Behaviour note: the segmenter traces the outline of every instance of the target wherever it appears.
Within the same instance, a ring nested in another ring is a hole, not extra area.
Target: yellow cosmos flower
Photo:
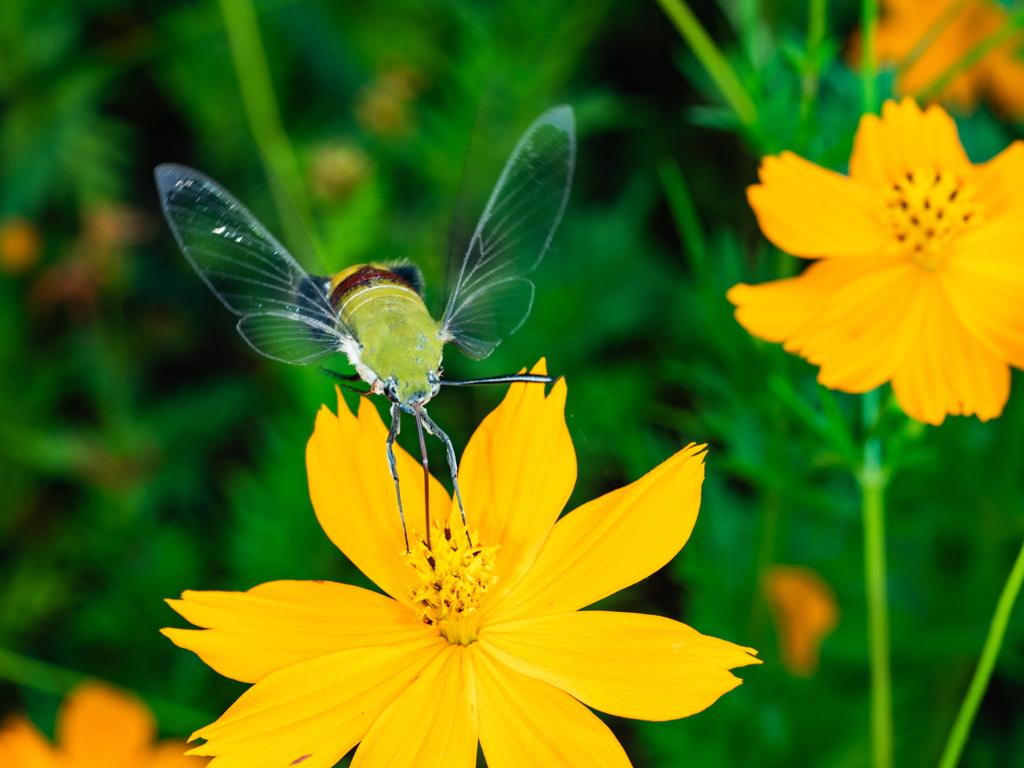
[[[882,15],[877,32],[877,54],[880,62],[888,61],[900,64],[917,51],[936,26],[949,19],[918,57],[906,66],[895,85],[901,93],[914,94],[926,88],[947,70],[1009,21],[1005,8],[990,0],[887,0],[882,5]],[[998,109],[1012,115],[1024,115],[1024,64],[1018,56],[1024,33],[1014,35],[952,80],[947,88],[937,96],[939,100],[964,108],[973,108],[982,97],[988,96]]]
[[[16,716],[8,719],[0,730],[0,765],[4,768],[202,768],[207,762],[204,758],[185,756],[186,744],[178,739],[153,744],[156,728],[152,714],[146,705],[125,693],[100,683],[87,682],[72,691],[64,701],[58,714],[56,726],[57,745],[52,745],[27,718]]]
[[[767,569],[763,581],[763,588],[770,607],[778,638],[782,663],[792,674],[802,677],[811,677],[818,671],[820,646],[836,627],[839,619],[839,609],[834,592],[819,574],[807,567],[775,565]]]
[[[982,421],[999,415],[1009,395],[1011,365],[1024,368],[1024,143],[1017,141],[990,162],[971,165],[959,142],[954,121],[937,105],[922,112],[911,99],[883,104],[882,117],[864,115],[857,132],[848,177],[829,171],[788,152],[763,159],[759,184],[748,188],[748,198],[764,234],[781,249],[796,256],[820,259],[797,277],[756,286],[736,285],[727,294],[739,321],[751,334],[776,343],[820,366],[818,381],[831,388],[861,394],[889,381],[905,413],[921,421],[939,425],[947,414],[977,415]]]
[[[565,383],[561,380],[547,397],[538,385],[513,384],[502,404],[488,416],[467,445],[459,478],[470,528],[467,532],[442,485],[431,479],[431,510],[445,510],[427,548],[424,542],[423,503],[412,479],[422,475],[418,462],[403,452],[398,457],[413,553],[405,554],[391,479],[380,452],[387,431],[373,405],[363,399],[356,419],[339,397],[338,416],[322,408],[306,452],[309,486],[316,515],[329,537],[386,595],[338,583],[281,581],[261,585],[245,593],[187,592],[171,606],[201,630],[163,630],[177,645],[194,651],[219,673],[254,685],[217,721],[194,734],[208,740],[193,753],[213,756],[215,768],[329,768],[358,743],[352,766],[472,768],[480,742],[490,768],[534,766],[629,766],[629,760],[610,730],[587,707],[630,718],[666,720],[698,713],[741,682],[727,670],[756,662],[750,650],[703,635],[681,623],[657,616],[578,610],[644,578],[667,563],[687,541],[698,513],[703,472],[703,449],[691,445],[636,482],[589,503],[558,520],[576,479],[576,456],[564,421]]]

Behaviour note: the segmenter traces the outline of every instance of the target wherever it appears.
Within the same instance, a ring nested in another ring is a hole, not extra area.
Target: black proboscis
[[[395,440],[400,431],[400,423],[401,409],[397,403],[393,403],[391,409],[392,421],[386,444],[386,448],[389,470],[394,481],[400,517],[407,555],[410,551],[408,536],[401,501],[401,496],[396,461],[393,448]]]
[[[546,384],[555,382],[562,377],[534,374],[511,374],[500,376],[461,381],[441,380],[440,383],[443,386],[471,386],[488,385],[523,382],[524,383],[539,383]]]
[[[424,474],[425,527],[426,532],[425,534],[427,550],[431,550],[430,515],[429,482],[430,478],[429,471],[429,463],[423,431],[423,425],[420,407],[417,407],[414,412],[421,451]]]

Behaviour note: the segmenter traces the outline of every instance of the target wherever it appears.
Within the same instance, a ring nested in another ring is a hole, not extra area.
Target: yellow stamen
[[[901,250],[909,254],[918,265],[929,271],[937,270],[944,264],[952,241],[964,229],[977,223],[981,218],[972,187],[966,184],[951,172],[927,168],[919,168],[908,172],[902,177],[894,181],[887,195],[886,208],[886,219],[894,231]]]
[[[436,531],[432,539],[432,547],[428,546],[422,535],[417,534],[411,553],[401,553],[415,573],[415,581],[406,587],[407,594],[416,608],[418,617],[427,625],[436,627],[451,644],[468,645],[475,641],[479,624],[479,607],[485,593],[498,579],[492,574],[497,546],[480,547],[476,531],[469,535],[457,518],[443,526],[437,520],[432,524]]]

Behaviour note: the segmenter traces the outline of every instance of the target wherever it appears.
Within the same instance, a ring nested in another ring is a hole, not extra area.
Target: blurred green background
[[[842,171],[861,109],[861,85],[842,53],[859,20],[855,2],[830,2],[823,43],[807,51],[808,4],[797,0],[694,2],[695,13],[728,57],[757,108],[756,124],[741,126],[656,2],[597,0],[529,2],[258,0],[255,5],[283,124],[295,156],[291,183],[327,268],[406,256],[424,268],[435,301],[454,216],[456,244],[478,214],[517,135],[547,106],[567,101],[577,112],[580,143],[572,201],[537,278],[537,300],[527,324],[480,364],[449,350],[445,375],[460,378],[511,372],[544,357],[569,383],[567,417],[581,467],[571,507],[637,478],[690,441],[710,443],[702,509],[691,541],[669,566],[606,605],[679,618],[703,632],[757,648],[765,665],[741,670],[744,684],[701,715],[665,724],[607,719],[636,766],[862,766],[868,763],[868,684],[859,495],[840,447],[858,439],[859,400],[819,393],[813,367],[745,334],[723,296],[729,286],[792,274],[800,266],[766,244],[744,199],[761,155],[788,149]],[[183,622],[161,601],[186,589],[243,589],[274,579],[364,580],[321,532],[308,499],[303,453],[320,403],[334,404],[333,384],[315,371],[258,357],[233,330],[234,321],[189,268],[160,217],[151,171],[161,161],[183,162],[204,170],[256,209],[269,197],[217,1],[5,0],[0,6],[0,434],[0,714],[25,710],[46,733],[71,675],[31,665],[8,651],[134,689],[151,699],[167,735],[184,735],[223,712],[245,687],[219,676],[156,631]],[[882,391],[883,419],[898,466],[887,496],[897,765],[934,765],[973,667],[997,596],[1024,532],[1024,401],[1016,390],[1003,416],[989,423],[951,417],[941,429],[909,424]],[[810,679],[787,672],[760,584],[765,570],[775,563],[809,565],[836,592],[841,616]],[[1017,611],[962,765],[1024,766],[1024,611]],[[460,452],[503,388],[447,390],[430,408]],[[975,162],[992,157],[1021,132],[983,106],[958,118],[964,145]]]

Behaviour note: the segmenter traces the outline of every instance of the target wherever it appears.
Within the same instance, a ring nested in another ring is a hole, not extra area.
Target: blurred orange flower
[[[916,58],[908,63],[899,75],[896,86],[901,93],[916,94],[927,87],[976,46],[1008,22],[1008,13],[999,3],[986,0],[884,0],[877,35],[877,54],[880,61],[902,65],[913,54]],[[973,108],[982,97],[989,97],[997,109],[1011,115],[1024,115],[1024,61],[1018,55],[1024,36],[1023,30],[990,52],[971,67],[954,78],[936,99],[966,109]]]
[[[847,176],[824,169],[789,152],[762,160],[759,184],[748,187],[748,199],[767,238],[784,251],[805,258],[818,258],[800,276],[756,286],[738,284],[727,293],[740,323],[754,335],[772,341],[820,366],[818,381],[828,387],[854,393],[867,392],[889,381],[905,413],[921,421],[939,425],[947,414],[977,415],[983,421],[1000,415],[1010,392],[1010,365],[1024,368],[1024,143],[1017,141],[988,163],[971,164],[959,142],[954,121],[937,105],[923,113],[910,98],[883,105],[882,116],[864,115],[858,128]]]
[[[219,720],[194,734],[208,740],[193,753],[217,756],[210,766],[329,768],[358,743],[352,766],[473,768],[479,740],[490,768],[533,765],[624,767],[631,763],[610,730],[588,707],[630,718],[668,720],[700,712],[741,682],[727,670],[758,662],[748,649],[703,635],[679,622],[656,616],[579,609],[642,579],[667,563],[687,541],[697,516],[704,468],[702,448],[690,445],[639,480],[558,518],[576,480],[576,458],[564,419],[565,382],[557,382],[548,396],[535,384],[513,384],[502,404],[484,420],[465,451],[460,478],[470,532],[441,485],[431,479],[432,508],[445,510],[428,549],[423,537],[421,494],[408,491],[403,498],[413,551],[406,555],[391,476],[381,453],[387,431],[374,405],[364,398],[354,418],[339,395],[338,416],[323,407],[306,451],[310,493],[318,519],[332,541],[387,594],[338,583],[282,581],[265,584],[244,593],[187,592],[171,606],[203,631],[165,628],[164,633],[224,675],[254,684]],[[397,457],[400,478],[416,478],[420,463],[402,451]]]
[[[812,677],[818,670],[820,645],[834,630],[838,623],[839,611],[833,590],[816,572],[806,567],[777,565],[768,568],[763,580],[763,587],[776,629],[782,662],[792,674],[802,677]]]
[[[364,128],[372,132],[395,137],[407,134],[415,127],[416,119],[411,103],[425,88],[424,78],[420,71],[410,66],[396,66],[379,73],[375,80],[357,94],[355,109],[356,118]]]
[[[80,248],[90,252],[90,256],[98,261],[110,258],[111,254],[121,249],[148,242],[158,230],[157,221],[143,209],[125,203],[107,203],[92,206],[82,212],[82,232]]]
[[[30,220],[20,217],[9,217],[0,224],[0,271],[13,275],[20,274],[30,269],[40,260],[43,248],[43,238],[37,226]]]
[[[338,140],[317,146],[312,152],[309,164],[309,179],[311,191],[314,197],[319,200],[335,202],[345,199],[372,173],[373,165],[370,156],[355,142]]]
[[[185,743],[176,739],[153,744],[157,726],[148,707],[134,697],[101,683],[87,682],[72,691],[64,701],[58,714],[56,728],[56,745],[51,744],[26,718],[17,716],[9,718],[0,729],[0,765],[4,768],[201,768],[207,763],[205,759],[185,755]]]
[[[29,287],[27,298],[30,308],[45,314],[63,306],[76,321],[85,321],[95,315],[102,289],[118,284],[125,279],[125,248],[146,242],[156,231],[156,220],[142,209],[125,204],[105,203],[82,210],[82,233],[69,255],[41,272]]]

